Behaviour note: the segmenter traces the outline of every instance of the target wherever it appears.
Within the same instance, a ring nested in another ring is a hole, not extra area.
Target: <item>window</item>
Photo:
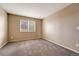
[[[35,32],[35,21],[28,21],[28,32]]]
[[[20,20],[20,32],[28,32],[28,21],[22,20]]]
[[[35,21],[31,20],[20,20],[20,32],[35,32],[36,26]]]

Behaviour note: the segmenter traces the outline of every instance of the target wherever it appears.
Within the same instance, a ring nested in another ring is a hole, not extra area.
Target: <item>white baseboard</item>
[[[50,42],[58,45],[69,50],[73,51],[74,52],[79,54],[79,51],[74,50],[68,47],[62,45],[52,41],[48,40],[47,41],[49,41]],[[45,39],[46,40],[46,39]]]
[[[7,42],[17,42],[24,41],[33,40],[40,39],[42,38],[38,38],[34,39],[29,39],[25,40],[27,39],[15,40],[10,40]]]
[[[1,46],[0,47],[1,48],[8,43],[8,41],[6,42]]]

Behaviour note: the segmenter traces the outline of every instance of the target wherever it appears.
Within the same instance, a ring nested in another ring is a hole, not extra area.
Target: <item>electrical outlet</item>
[[[79,47],[79,44],[77,42],[76,47]]]

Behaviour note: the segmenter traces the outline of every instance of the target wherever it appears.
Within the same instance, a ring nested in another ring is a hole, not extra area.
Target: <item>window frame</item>
[[[20,22],[20,32],[36,32],[36,21],[34,20],[27,20],[21,19]],[[25,31],[21,31],[21,21],[27,22],[27,30]],[[34,29],[33,30],[35,31],[30,31],[29,28],[29,22],[32,21],[34,22]]]
[[[32,20],[29,20],[28,23],[28,32],[30,32],[29,29],[29,22],[32,21],[34,22],[34,31],[32,32],[36,32],[36,21]]]

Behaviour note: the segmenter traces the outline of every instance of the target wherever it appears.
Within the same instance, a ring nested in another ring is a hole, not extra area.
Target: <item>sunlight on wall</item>
[[[5,30],[4,25],[4,21],[2,17],[0,17],[0,40],[3,39],[4,35],[4,28]]]
[[[54,33],[55,30],[55,28],[54,23],[52,27],[51,24],[52,23],[45,23],[44,26],[44,30],[45,28],[44,32],[49,33],[51,33],[50,29],[51,31],[51,28]]]
[[[6,44],[8,36],[7,33],[7,28],[8,30],[7,23],[7,14],[1,7],[0,9],[0,48],[4,46],[4,44]]]

